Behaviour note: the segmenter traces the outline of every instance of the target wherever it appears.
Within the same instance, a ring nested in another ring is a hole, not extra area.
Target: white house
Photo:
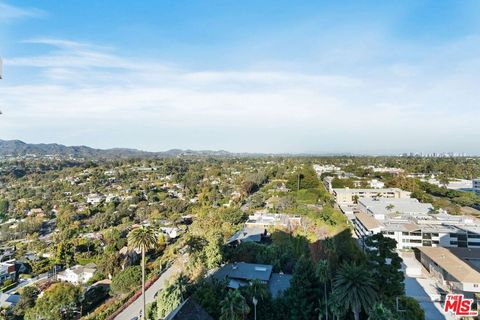
[[[377,189],[381,189],[385,187],[385,184],[382,182],[376,179],[373,179],[369,181],[369,186],[372,188]]]
[[[160,230],[166,235],[170,238],[173,239],[177,238],[179,234],[179,229],[174,227],[161,227]]]
[[[84,266],[80,265],[77,265],[73,267],[69,268],[64,271],[59,273],[57,276],[59,280],[76,284],[84,284],[91,278],[92,278],[97,269],[95,264],[91,263]]]

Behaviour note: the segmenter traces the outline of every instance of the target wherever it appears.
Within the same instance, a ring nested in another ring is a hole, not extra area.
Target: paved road
[[[48,278],[48,274],[46,273],[45,273],[29,279],[25,279],[21,280],[19,284],[15,287],[5,292],[5,293],[10,294],[14,293],[15,292],[24,287],[42,280],[46,280]]]
[[[146,304],[150,303],[154,301],[156,293],[164,288],[168,280],[172,279],[177,275],[182,272],[185,264],[185,260],[178,258],[172,265],[172,266],[163,273],[156,282],[153,283],[151,287],[146,290]],[[118,315],[115,318],[115,320],[130,320],[138,316],[142,307],[142,300],[140,295],[139,298],[136,300]]]
[[[454,319],[445,314],[442,309],[441,303],[432,299],[431,294],[427,293],[427,291],[430,291],[432,285],[428,279],[414,278],[409,277],[405,275],[405,285],[406,295],[415,298],[419,303],[422,308],[425,312],[425,319]]]

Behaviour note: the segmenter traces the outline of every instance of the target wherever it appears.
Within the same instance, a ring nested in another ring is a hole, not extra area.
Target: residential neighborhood
[[[480,95],[480,0],[351,1],[206,0],[143,1],[93,0],[71,1],[0,0],[0,320],[480,320]]]

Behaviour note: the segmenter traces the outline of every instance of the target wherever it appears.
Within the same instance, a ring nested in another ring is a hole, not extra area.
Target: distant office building
[[[366,166],[365,166],[362,168],[371,170],[376,173],[387,173],[395,175],[397,175],[401,174],[405,172],[405,170],[400,168],[384,167]]]
[[[324,173],[331,173],[336,172],[341,170],[341,168],[337,167],[334,165],[329,164],[325,165],[321,165],[315,164],[313,167],[317,174],[320,175]]]

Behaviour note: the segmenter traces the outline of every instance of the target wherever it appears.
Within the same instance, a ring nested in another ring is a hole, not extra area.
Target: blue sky
[[[0,55],[4,61],[4,79],[0,81],[0,139],[19,139],[29,142],[55,142],[71,145],[89,145],[95,147],[131,147],[149,150],[164,150],[172,148],[213,149],[254,152],[344,152],[367,153],[434,152],[452,151],[480,154],[479,108],[480,94],[480,1],[218,1],[92,1],[0,1]]]

